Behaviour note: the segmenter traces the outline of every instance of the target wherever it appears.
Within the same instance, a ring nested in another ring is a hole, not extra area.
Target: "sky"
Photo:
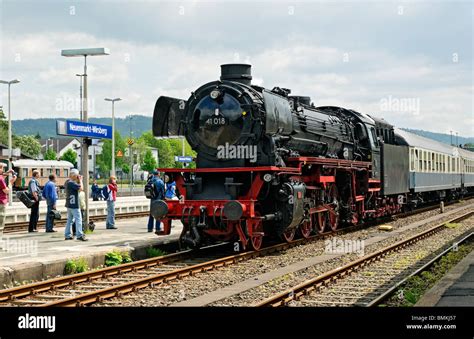
[[[330,105],[350,108],[381,118],[397,126],[447,133],[454,131],[465,137],[474,136],[474,69],[473,65],[474,15],[473,1],[261,1],[135,1],[125,0],[91,1],[14,1],[0,0],[0,80],[18,79],[22,82],[11,86],[13,119],[40,118],[79,118],[79,74],[83,72],[83,58],[62,58],[61,49],[73,48],[107,47],[111,55],[88,58],[89,117],[111,116],[111,104],[103,99],[119,97],[124,100],[115,104],[115,116],[122,117],[131,114],[151,115],[157,98],[162,95],[188,99],[191,92],[205,83],[219,78],[221,64],[237,62],[252,64],[253,83],[270,89],[277,86],[291,89],[293,95],[309,95],[316,106]],[[0,85],[0,106],[7,107],[7,85]]]

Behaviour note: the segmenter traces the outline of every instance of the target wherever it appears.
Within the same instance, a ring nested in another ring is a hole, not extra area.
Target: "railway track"
[[[123,265],[96,270],[57,278],[0,291],[0,306],[84,306],[129,293],[147,287],[157,285],[198,273],[208,271],[258,257],[268,255],[323,238],[345,233],[364,228],[360,225],[341,229],[335,232],[329,232],[295,240],[289,243],[282,243],[265,247],[258,251],[251,251],[237,254],[231,250],[223,251],[221,246],[226,245],[213,246],[196,251],[189,250],[168,255],[162,257],[142,260]],[[403,216],[416,214],[414,211]],[[214,249],[219,248],[218,255]]]
[[[204,248],[196,251],[188,250],[155,258],[142,260],[114,267],[109,267],[92,271],[61,277],[8,289],[0,291],[0,306],[40,306],[44,307],[57,306],[84,306],[129,293],[147,287],[151,287],[174,280],[179,279],[202,272],[213,270],[240,262],[282,251],[297,246],[323,238],[348,232],[361,227],[356,226],[333,232],[329,232],[295,240],[289,243],[280,243],[262,248],[260,251],[250,251],[236,254],[232,249],[222,250],[227,244],[217,245]]]
[[[28,221],[25,222],[7,223],[4,229],[4,233],[14,233],[23,231],[27,231],[29,223]],[[115,214],[115,219],[125,219],[132,218],[145,217],[149,216],[149,211],[141,211],[140,212],[122,213]],[[90,216],[90,221],[94,222],[105,221],[108,215],[97,215],[95,216]],[[65,226],[66,222],[66,218],[55,222],[55,227],[61,226]],[[44,229],[46,224],[45,220],[39,220],[37,225],[38,229]]]
[[[412,211],[404,212],[394,216],[389,216],[386,218],[402,218],[421,213],[437,209],[440,207],[436,204],[419,208]],[[13,233],[18,232],[27,231],[29,222],[25,221],[26,222],[7,223],[5,224],[4,233]],[[149,211],[140,211],[142,212],[123,213],[119,213],[115,215],[116,219],[124,219],[131,218],[144,217],[149,215]],[[94,216],[90,216],[90,221],[97,222],[106,220],[107,215],[98,215]],[[55,227],[65,226],[67,220],[63,219],[55,222]],[[37,226],[40,229],[44,229],[46,224],[45,220],[39,220]],[[452,205],[458,203],[463,200],[457,200],[450,202],[446,202],[445,205],[446,206]],[[465,201],[469,200],[474,199],[474,197],[468,197],[464,199]]]
[[[474,211],[470,211],[452,219],[441,223],[407,239],[400,241],[338,268],[303,282],[291,288],[270,297],[254,305],[258,307],[303,306],[373,306],[381,303],[387,295],[400,285],[410,273],[417,272],[433,261],[427,255],[437,250],[436,246],[441,242],[434,241],[435,237],[439,237],[441,241],[447,242],[442,231],[447,229],[446,225],[460,222],[474,215]],[[455,242],[465,241],[473,235],[471,234]]]

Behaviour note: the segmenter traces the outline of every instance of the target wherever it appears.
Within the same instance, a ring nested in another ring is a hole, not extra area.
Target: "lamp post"
[[[0,83],[9,85],[8,86],[8,163],[9,169],[12,169],[12,130],[11,109],[11,105],[10,86],[13,84],[19,83],[20,81],[16,79],[9,81],[0,80]],[[11,185],[9,180],[9,206],[13,205],[12,204],[13,198],[13,191]]]
[[[88,116],[87,112],[88,108],[87,99],[87,56],[96,56],[109,55],[110,53],[107,48],[87,48],[85,49],[67,49],[61,51],[61,55],[67,57],[84,57],[84,71],[82,76],[84,81],[83,92],[83,97],[82,122],[88,122]],[[88,161],[88,146],[91,139],[83,138],[82,148],[81,155],[81,166],[83,173],[84,180],[83,182],[84,188],[86,207],[84,215],[86,229],[89,229],[89,184]]]
[[[114,108],[114,104],[116,101],[120,101],[123,99],[119,98],[115,98],[113,99],[107,98],[103,99],[106,101],[112,102],[112,162],[111,175],[115,176],[116,175],[115,166],[115,119]]]
[[[82,87],[84,74],[76,74],[80,79],[80,118],[81,122],[83,119],[83,115],[82,117],[83,111],[83,104]]]
[[[129,146],[130,164],[130,168],[129,173],[131,174],[129,182],[130,196],[133,196],[133,155],[132,150],[133,152],[132,146],[133,142],[132,135],[133,137],[132,130],[132,114],[130,114],[129,117]]]

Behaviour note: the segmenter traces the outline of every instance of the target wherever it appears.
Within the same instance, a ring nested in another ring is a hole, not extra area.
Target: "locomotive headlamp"
[[[222,94],[218,89],[214,89],[216,90],[211,91],[210,96],[213,100],[215,100],[219,98]]]

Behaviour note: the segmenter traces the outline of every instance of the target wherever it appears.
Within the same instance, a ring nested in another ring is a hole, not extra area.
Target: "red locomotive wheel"
[[[261,235],[255,235],[253,236],[252,236],[249,242],[249,243],[251,250],[257,251],[260,250],[261,247],[263,242],[263,236]]]
[[[331,228],[332,231],[336,231],[338,228],[338,217],[335,213],[330,211],[329,214],[329,224]]]
[[[312,225],[310,221],[304,221],[299,227],[299,232],[301,233],[302,237],[307,239],[308,238],[310,237],[312,230]]]
[[[282,234],[282,238],[287,242],[291,242],[294,238],[296,232],[296,228],[294,228],[292,229],[287,231]]]
[[[250,237],[249,246],[250,244],[250,249],[256,251],[260,250],[261,247],[263,243],[263,224],[261,220],[255,225],[255,226],[253,231],[257,233],[258,234],[254,234]],[[257,210],[256,209],[255,214],[257,217],[261,215],[259,211]]]
[[[321,212],[317,214],[317,230],[319,234],[324,233],[326,226],[327,212]]]

